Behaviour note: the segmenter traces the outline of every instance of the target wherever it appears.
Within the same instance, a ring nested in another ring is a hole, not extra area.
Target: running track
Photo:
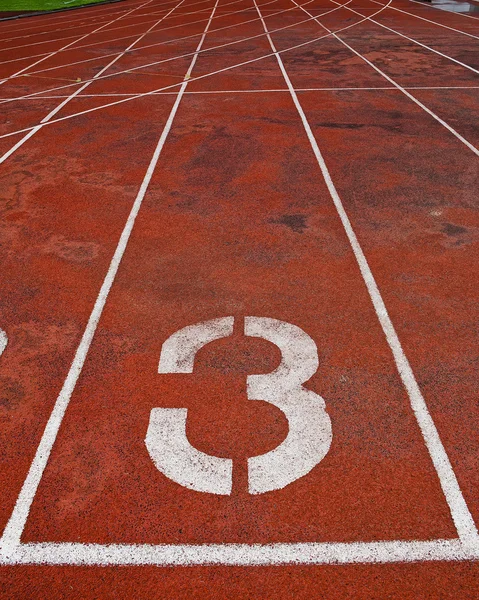
[[[0,23],[0,168],[1,172],[0,411],[1,418],[0,591],[7,598],[239,598],[474,598],[478,597],[479,521],[478,288],[479,214],[477,210],[478,160],[479,23],[474,14],[457,14],[408,0],[126,0],[122,3]],[[153,428],[153,414],[172,415],[188,409],[186,435],[201,460],[186,478],[182,447],[172,452]],[[256,469],[248,458],[271,453],[295,431],[295,420],[274,402],[302,395],[317,408],[298,417],[300,434],[288,458]],[[192,368],[166,354],[166,339],[184,346],[189,335],[197,351]],[[212,486],[205,455],[221,463],[224,491],[197,491],[194,486]],[[319,413],[319,436],[301,446]],[[199,350],[206,328],[223,333]],[[281,363],[275,376],[256,386],[251,375],[271,373]],[[259,494],[253,490],[253,472],[271,490]],[[229,491],[226,465],[233,465]]]

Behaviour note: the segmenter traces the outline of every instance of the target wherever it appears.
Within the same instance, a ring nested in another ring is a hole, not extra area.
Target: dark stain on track
[[[290,228],[293,232],[298,233],[303,233],[306,228],[307,228],[306,217],[305,215],[297,214],[291,214],[289,215],[283,215],[279,218],[271,221],[273,223],[283,225]]]

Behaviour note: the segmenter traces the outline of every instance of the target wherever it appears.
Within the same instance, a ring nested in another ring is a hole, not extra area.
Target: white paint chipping
[[[409,397],[412,408],[438,476],[458,534],[462,542],[476,551],[479,547],[479,538],[476,526],[464,498],[453,469],[434,422],[429,412],[410,365],[406,357],[375,280],[340,198],[306,116],[282,61],[280,54],[276,51],[273,41],[268,33],[268,39],[301,120],[324,179],[349,241],[381,326],[392,353],[399,374]],[[253,0],[260,16],[262,16],[255,0]],[[268,31],[262,18],[263,28]]]
[[[332,439],[331,421],[325,409],[325,403],[322,397],[302,386],[317,370],[319,363],[316,345],[312,338],[297,326],[271,318],[245,317],[245,335],[265,339],[280,347],[282,358],[280,364],[271,374],[249,375],[247,379],[247,395],[249,400],[263,400],[279,408],[287,418],[289,429],[287,436],[281,444],[269,452],[248,459],[248,486],[250,494],[259,494],[283,488],[307,474],[322,460],[329,450]]]
[[[46,466],[64,416],[84,364],[100,318],[129,240],[134,224],[173,122],[198,55],[194,55],[186,73],[185,78],[162,132],[122,233],[89,319],[66,379],[48,421],[28,473],[21,490],[10,518],[0,540],[0,555],[7,556],[17,549],[36,492]],[[215,13],[219,0],[216,1],[204,32],[197,47],[198,52],[204,41],[207,31]]]
[[[233,460],[209,455],[198,450],[189,443],[186,433],[187,408],[154,408],[151,412],[145,443],[151,458],[160,472],[173,481],[187,488],[195,491],[220,495],[230,495],[232,490]]]

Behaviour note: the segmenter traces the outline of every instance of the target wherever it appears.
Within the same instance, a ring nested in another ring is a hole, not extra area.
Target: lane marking
[[[418,15],[417,14],[402,10],[392,6],[387,7],[391,10],[397,11],[414,17],[415,18],[419,19],[450,30],[475,39],[479,39],[479,36],[442,24]],[[381,5],[381,3],[376,0],[370,0],[376,4]]]
[[[278,88],[276,89],[238,89],[186,91],[186,95],[201,94],[230,94],[253,93],[277,93],[275,92],[290,93],[286,88]],[[375,87],[339,87],[295,88],[296,92],[321,91],[382,91],[386,90],[399,91],[397,87],[391,86],[379,86]],[[478,90],[479,86],[405,86],[404,89],[411,90]],[[121,97],[137,97],[138,93],[102,93],[97,94],[82,94],[81,98]],[[69,97],[66,95],[53,95],[51,96],[32,97],[27,100],[61,99]],[[177,92],[155,92],[150,95],[176,95]],[[0,97],[0,101],[5,99]]]
[[[2,355],[6,348],[8,343],[8,338],[6,332],[1,329],[0,330],[0,356]]]
[[[281,361],[278,367],[271,373],[247,376],[247,396],[249,400],[265,401],[279,408],[287,418],[289,430],[286,438],[274,449],[264,454],[248,458],[248,490],[250,494],[260,494],[281,489],[306,475],[321,462],[330,449],[332,438],[331,420],[327,412],[324,399],[319,395],[303,386],[316,372],[319,366],[319,361],[316,344],[312,338],[297,326],[271,318],[259,317],[245,317],[244,335],[265,339],[276,345],[281,350]]]
[[[21,564],[94,566],[121,565],[183,566],[204,565],[257,566],[266,565],[374,564],[479,560],[479,552],[464,546],[459,540],[445,540],[428,541],[394,541],[335,543],[292,543],[260,544],[250,545],[246,544],[162,545],[125,545],[113,544],[109,545],[70,543],[32,543],[19,545],[14,554],[7,558],[0,558],[0,565],[17,565]]]
[[[128,15],[138,9],[134,8],[125,15],[120,16],[113,20],[82,36],[78,38],[66,45],[31,64],[21,69],[12,75],[0,80],[0,85],[2,85],[6,82],[15,77],[17,77],[31,68],[44,61],[54,56],[60,52],[72,46],[76,43],[98,32],[109,25]],[[155,0],[149,0],[138,7],[140,8],[149,4]]]
[[[51,29],[38,32],[31,32],[27,34],[23,35],[6,38],[7,37],[2,37],[2,42],[12,41],[18,39],[30,38],[34,36],[45,35],[50,35],[59,31],[64,31],[81,29],[92,25],[91,23],[78,23],[70,27],[65,27],[64,25],[71,21],[65,21],[61,23],[63,26],[57,29]],[[107,15],[103,22],[105,22],[113,15]],[[102,22],[98,22],[98,19],[92,19],[96,21],[93,25],[97,24],[101,24]],[[175,0],[170,0],[167,4],[171,4]],[[137,17],[143,16],[145,15],[137,15]],[[115,12],[112,13],[114,16]],[[126,11],[122,11],[123,13]],[[1,30],[1,24],[0,27]]]
[[[184,80],[160,137],[130,213],[126,222],[110,264],[69,371],[48,421],[14,508],[0,540],[0,555],[6,557],[17,550],[34,497],[46,466],[64,416],[82,369],[111,288],[125,251],[137,216],[178,109],[189,81]],[[216,1],[197,50],[201,49],[211,22],[214,16],[219,0]],[[197,59],[197,53],[193,58],[184,78],[190,76]]]
[[[396,364],[397,369],[410,400],[411,405],[436,471],[460,539],[468,547],[479,550],[479,536],[474,521],[464,498],[448,456],[432,419],[413,372],[399,340],[374,277],[345,210],[318,145],[282,60],[262,19],[263,26],[268,35],[268,39],[303,125],[307,136],[347,236],[375,310]],[[262,15],[255,1],[253,0],[259,15]]]
[[[285,439],[271,451],[248,458],[248,492],[255,495],[281,489],[307,474],[320,463],[329,450],[332,439],[331,421],[322,397],[302,385],[316,373],[319,363],[317,348],[313,339],[296,325],[270,318],[245,316],[244,335],[261,338],[275,344],[281,351],[281,363],[270,373],[247,376],[247,399],[254,401],[263,401],[280,408],[288,423],[288,433]],[[178,484],[195,491],[229,496],[232,490],[233,460],[209,455],[199,451],[189,443],[186,434],[187,408],[154,408],[151,412],[145,443],[150,456],[160,472]],[[182,328],[169,337],[162,346],[158,372],[192,374],[197,352],[210,342],[233,335],[234,317],[225,317],[198,323]]]
[[[169,62],[182,59],[194,55],[193,51],[181,55],[177,55],[172,57],[126,69],[97,78],[100,80],[116,77],[120,75],[138,72],[150,67]],[[46,89],[22,96],[12,97],[5,100],[1,103],[7,103],[21,100],[35,96],[41,96],[47,92],[60,90],[73,87],[79,83],[74,82],[69,84]],[[264,37],[264,33],[263,33],[214,46],[202,50],[202,53],[211,51],[218,49],[243,43],[250,40]],[[168,41],[141,47],[137,50],[169,44],[197,37],[202,34],[198,33]],[[233,28],[245,24],[258,21],[260,19],[256,18],[233,25],[227,26],[210,31],[209,34],[220,31]],[[311,17],[300,22],[277,29],[274,31],[280,31],[294,27],[313,20]],[[329,10],[323,15],[334,12],[349,3],[353,0],[347,0],[346,4]],[[295,7],[283,10],[274,14],[279,14],[298,9]],[[307,5],[316,0],[309,0],[302,5]],[[236,14],[243,12],[243,10],[238,10]],[[88,79],[85,81],[93,81],[93,79]],[[162,29],[156,33],[166,30]],[[61,66],[71,66],[69,64]],[[279,0],[271,0],[275,2]],[[271,4],[269,2],[264,4]]]
[[[56,15],[50,14],[48,17],[48,23],[54,25],[58,21],[65,23],[70,23],[79,21],[79,25],[87,21],[98,19],[98,15],[92,16],[88,16],[81,14],[76,14],[77,19],[62,20],[65,19],[65,15]],[[8,21],[0,23],[0,29],[5,29],[11,33],[17,33],[23,31],[29,31],[38,27],[44,27],[44,23],[30,26],[31,27],[22,27],[15,29],[8,29],[6,25],[12,25],[17,24],[20,22]],[[119,12],[126,13],[128,8],[108,6],[95,7],[97,13],[101,8],[107,12],[106,18]],[[127,6],[137,6],[141,4],[141,2],[129,2]],[[39,16],[48,16],[46,15],[36,15]]]
[[[198,492],[219,495],[230,495],[232,491],[233,471],[233,460],[226,458],[222,458],[204,453],[190,444],[186,434],[187,408],[152,408],[145,443],[149,454],[154,464],[161,473],[174,482],[188,489]]]
[[[38,125],[26,134],[6,152],[0,158],[0,165],[4,162],[21,147],[42,128],[43,124],[47,123],[73,99],[76,97],[94,81],[119,60],[139,41],[154,29],[154,27],[165,19],[179,7],[186,0],[181,0],[171,10],[137,38],[125,49],[121,52],[111,61],[98,72],[92,79],[87,81],[79,88],[67,98],[59,104],[43,118],[39,125]]]
[[[450,56],[443,53],[419,41],[399,32],[398,31],[379,22],[372,18],[367,19],[373,23],[402,37],[426,49],[463,67],[479,75],[479,70]],[[358,12],[354,9],[347,7],[347,11],[348,10],[360,16],[364,16]],[[334,0],[330,0],[335,4],[340,4]]]
[[[33,46],[41,45],[70,39],[77,36],[69,36],[62,38],[58,38],[54,40],[49,40],[41,41],[33,43],[10,47],[0,49],[0,52],[5,52],[13,50],[18,50],[23,48],[27,48]],[[139,27],[139,26],[152,23],[151,19],[137,23],[124,25],[110,29],[108,32],[116,31],[133,27]],[[207,11],[209,9],[203,9],[194,11],[190,13],[183,13],[178,16],[185,16],[189,14],[195,14]],[[164,10],[160,10],[150,14],[152,15],[159,14],[163,14]],[[235,0],[231,3],[237,3],[243,0]],[[115,41],[115,37],[113,40],[107,40],[106,42],[110,42]],[[188,25],[190,23],[184,23],[180,26]],[[119,17],[116,20],[122,19],[124,15]],[[101,42],[105,43],[105,41]]]
[[[173,39],[146,45],[136,48],[131,52],[138,52],[138,51],[155,47],[166,45],[201,35],[200,33]],[[40,73],[68,66],[72,66],[98,60],[99,60],[98,56],[80,61],[65,63],[59,66],[52,67],[32,72],[34,73]],[[231,25],[210,30],[209,34],[238,27],[241,25],[260,21],[257,17]],[[215,17],[218,19],[228,16],[237,15],[241,13],[247,12],[251,9],[240,9],[240,10],[232,12],[227,15],[222,15]],[[269,16],[273,16],[296,9],[295,7],[271,13]],[[277,2],[279,0],[271,0],[260,5],[263,7],[269,4]],[[180,26],[174,26],[175,27],[161,29],[159,32],[179,27]],[[309,0],[302,5],[305,6],[316,0]],[[103,55],[102,58],[106,58],[115,54]],[[202,20],[200,21],[194,21],[192,24],[206,21]],[[329,9],[324,15],[331,12]],[[234,5],[237,1],[229,3]],[[267,9],[271,11],[275,9]],[[122,38],[117,38],[121,40]]]
[[[234,321],[234,317],[223,317],[187,326],[182,328],[174,333],[163,343],[160,358],[158,369],[158,374],[177,373],[189,374],[193,373],[194,362],[197,352],[206,345],[216,340],[231,336],[233,332]]]
[[[40,128],[83,115],[114,106],[140,98],[145,97],[177,87],[180,83],[176,83],[162,87],[130,97],[119,100],[95,107],[56,119],[53,119],[45,123],[0,135],[0,139],[10,137],[21,133],[28,132],[35,128],[40,127]],[[197,81],[206,78],[263,60],[274,56],[274,53],[269,53],[262,56],[229,66],[197,77],[191,78],[191,81]],[[312,40],[309,40],[279,51],[280,54],[284,53],[304,47],[331,36],[331,33],[327,33]],[[362,20],[344,27],[336,31],[336,33],[350,29],[358,25],[369,17],[365,17]],[[383,11],[389,5],[385,5],[376,12],[373,16]],[[392,1],[393,0],[388,0],[388,4]]]
[[[423,110],[427,113],[450,132],[470,150],[477,156],[479,157],[479,149],[477,148],[445,121],[394,80],[363,55],[357,51],[349,44],[336,34],[338,32],[333,32],[316,18],[313,19],[325,30],[331,33],[335,39],[336,39],[388,81]],[[306,9],[299,7],[302,10],[307,14],[310,14]],[[290,0],[296,5],[296,0]]]

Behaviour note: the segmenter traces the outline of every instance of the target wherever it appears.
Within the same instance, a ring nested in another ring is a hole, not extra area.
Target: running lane
[[[2,426],[0,437],[2,452],[0,519],[3,527],[8,519],[56,397],[65,377],[119,237],[175,98],[171,96],[142,97],[135,106],[124,104],[42,128],[2,164],[2,251],[1,328],[7,332],[9,343],[0,363],[3,397],[1,406]],[[189,50],[195,50],[197,39],[191,39]]]
[[[23,539],[29,541],[142,544],[345,542],[455,538],[455,529],[437,477],[352,252],[289,93],[230,94],[224,84],[246,90],[253,75],[246,69],[208,78],[217,85],[217,94],[200,93],[203,80],[194,78],[272,52],[264,35],[253,44],[245,41],[235,50],[213,49],[224,36],[213,32],[200,56],[156,170],[96,332],[28,520]],[[319,366],[306,387],[324,398],[333,431],[330,451],[309,474],[276,491],[252,496],[247,490],[247,458],[273,450],[285,438],[288,428],[284,414],[269,403],[248,401],[245,386],[248,373],[268,373],[277,366],[281,355],[270,342],[243,336],[245,317],[268,317],[297,326],[311,337],[319,351]],[[206,454],[233,459],[233,492],[225,496],[192,491],[158,471],[144,443],[153,408],[188,408],[187,435],[191,444]],[[235,319],[234,334],[199,351],[192,375],[158,375],[158,363],[163,342],[182,327],[230,315]],[[274,57],[255,64],[257,78],[278,88],[281,73]],[[238,40],[262,32],[262,21],[233,29]]]
[[[356,259],[304,125],[307,120],[358,237],[475,518],[475,411],[474,330],[477,314],[473,296],[478,283],[470,262],[476,244],[472,189],[477,185],[477,157],[457,138],[361,58],[373,45],[352,32],[377,32],[374,60],[408,88],[420,80],[409,62],[387,65],[382,49],[397,38],[333,3],[315,0],[305,8],[358,49],[359,57],[288,0],[257,5],[264,19],[241,23],[258,15],[254,1],[243,0],[233,7],[220,0],[158,161],[113,283],[86,353],[61,426],[42,438],[52,452],[33,500],[24,494],[8,531],[51,562],[140,562],[158,550],[166,561],[188,563],[192,544],[245,543],[236,560],[246,562],[262,543],[330,542],[340,561],[363,542],[411,542],[409,561],[424,540],[457,539],[457,505],[446,498],[418,425],[383,330],[384,311],[375,310]],[[117,70],[139,65],[154,51],[154,61],[189,54],[181,59],[95,82],[85,94],[72,100],[59,116],[98,107],[106,98],[90,94],[144,93],[177,78],[168,95],[144,97],[44,127],[10,159],[17,173],[27,164],[27,180],[12,181],[11,238],[20,237],[18,256],[11,251],[11,279],[4,328],[10,340],[0,364],[14,399],[4,438],[7,455],[5,513],[7,518],[88,319],[127,216],[199,39],[191,37],[191,46],[160,33],[157,39],[172,41],[172,50],[146,50],[136,57],[123,56]],[[251,567],[205,566],[187,568],[20,566],[2,568],[5,582],[25,597],[51,593],[84,597],[189,597],[474,598],[477,594],[477,562],[443,563]],[[288,423],[271,396],[248,400],[246,381],[251,374],[271,373],[282,357],[272,341],[243,335],[250,316],[274,319],[300,328],[289,335],[291,344],[308,335],[319,361],[303,383],[310,395],[324,399],[322,434],[331,444],[310,472],[278,489],[258,494],[248,493],[248,458],[273,451],[288,436]],[[206,455],[232,460],[232,491],[222,495],[188,490],[202,478],[198,473],[182,484],[156,466],[164,457],[145,444],[155,413],[188,408],[186,432],[189,443]],[[192,373],[158,373],[164,342],[184,326],[232,316],[233,329],[197,352]],[[459,108],[454,126],[468,137],[467,109],[449,89]],[[280,65],[264,32],[266,26],[279,51],[324,36],[321,40],[282,54]],[[359,0],[349,5],[372,14],[383,7]],[[223,560],[226,550],[206,548],[206,557]],[[445,75],[461,84],[464,76],[455,69]],[[308,560],[314,547],[305,545],[301,560]],[[42,472],[41,451],[31,472]],[[23,398],[14,391],[32,381]],[[19,330],[6,326],[17,315]],[[425,84],[440,76],[432,69]]]

